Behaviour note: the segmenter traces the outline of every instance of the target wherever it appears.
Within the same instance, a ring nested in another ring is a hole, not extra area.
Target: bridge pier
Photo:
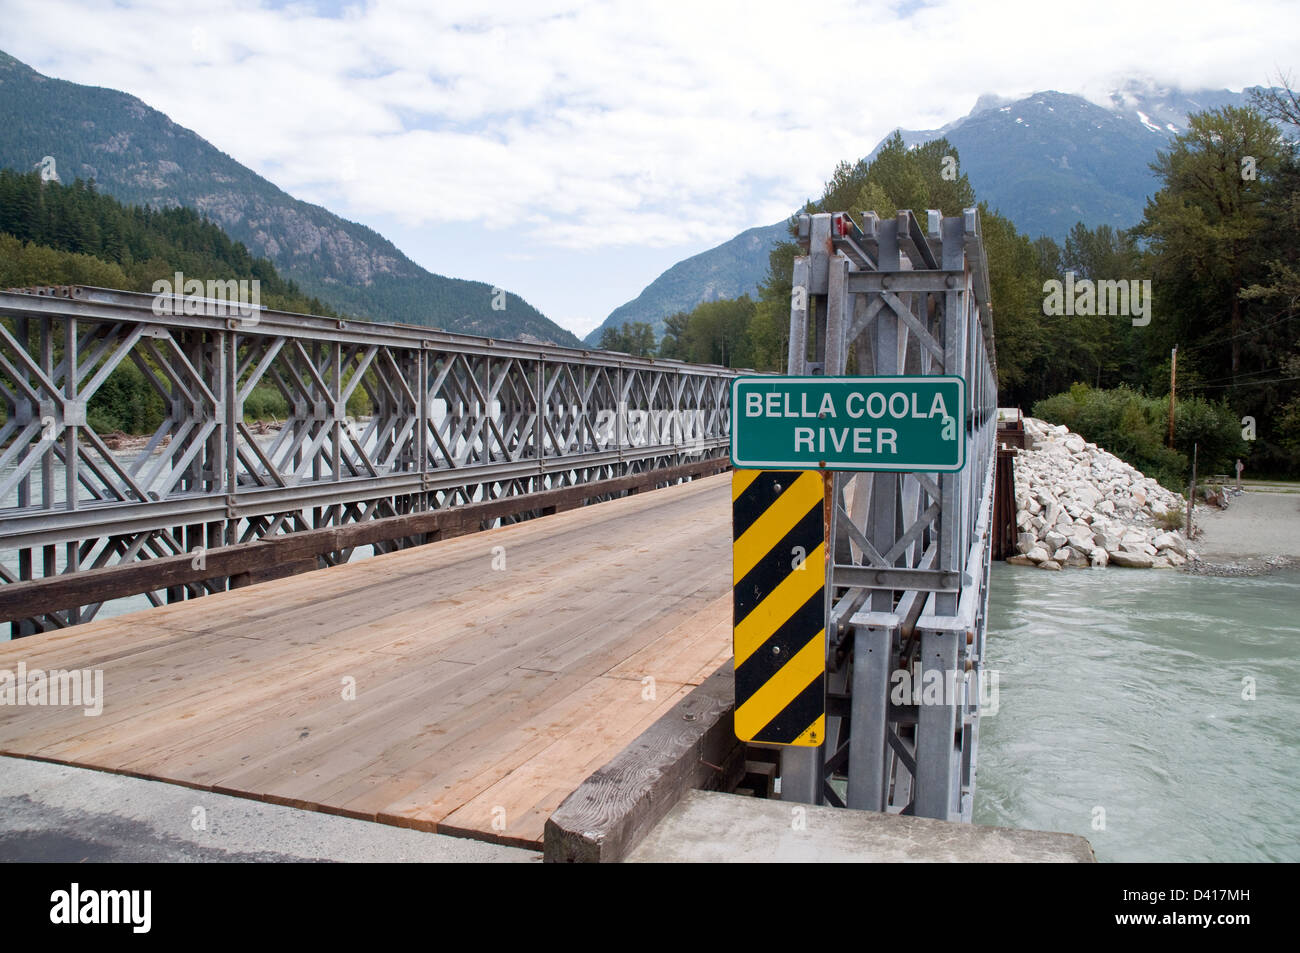
[[[633,863],[716,863],[721,862],[786,863],[1096,863],[1095,855],[1087,839],[1072,834],[977,826],[924,818],[809,806],[801,818],[792,818],[790,807],[781,802],[706,791],[689,791],[625,859]]]
[[[867,211],[858,225],[844,213],[799,216],[798,237],[804,253],[794,261],[790,321],[789,374],[845,376],[851,365],[859,376],[949,375],[965,381],[966,406],[951,410],[964,447],[965,469],[955,473],[841,472],[829,480],[826,636],[828,692],[827,739],[817,749],[784,749],[781,760],[781,793],[784,800],[968,820],[974,780],[988,572],[997,390],[987,274],[977,209],[956,217],[930,211],[925,229],[907,209],[887,221]],[[922,681],[901,704],[893,695],[897,683],[910,684],[915,671]],[[945,688],[936,700],[916,694],[934,681]]]

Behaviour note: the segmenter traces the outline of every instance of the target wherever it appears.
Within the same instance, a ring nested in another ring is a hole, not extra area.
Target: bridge
[[[705,473],[726,466],[728,369],[455,335],[417,327],[370,324],[256,310],[219,300],[138,294],[71,286],[0,295],[0,394],[5,410],[0,439],[0,608],[18,636],[91,620],[105,600],[143,593],[155,606],[299,571],[346,562],[359,546],[384,552]],[[115,453],[87,422],[98,392],[122,365],[134,367],[152,386],[166,412],[146,446],[132,453]],[[290,412],[272,436],[261,440],[245,420],[244,405],[260,387],[280,396]],[[360,421],[349,412],[349,403],[368,409]]]
[[[969,822],[975,781],[993,504],[996,383],[987,273],[976,210],[954,217],[801,215],[791,308],[789,373],[801,375],[960,375],[967,402],[957,415],[967,463],[959,473],[827,472],[827,735],[820,748],[744,748],[731,735],[730,405],[732,370],[380,325],[177,301],[157,314],[153,297],[78,287],[0,293],[0,390],[7,416],[0,433],[0,608],[16,639],[0,648],[0,666],[102,671],[107,688],[98,718],[67,707],[0,708],[0,753],[82,765],[323,811],[535,847],[567,824],[579,841],[594,803],[604,812],[625,798],[641,835],[681,796],[645,784],[729,788],[757,765],[774,765],[782,800]],[[131,361],[166,400],[166,418],[142,451],[116,455],[86,423],[97,390],[122,361]],[[274,434],[255,434],[242,407],[257,386],[274,386],[291,411]],[[959,686],[937,704],[891,698],[891,674],[914,670]],[[155,608],[96,619],[106,601],[142,594]]]

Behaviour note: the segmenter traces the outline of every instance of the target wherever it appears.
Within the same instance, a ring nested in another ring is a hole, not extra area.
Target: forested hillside
[[[760,283],[765,274],[767,254],[773,244],[785,237],[786,229],[783,223],[746,230],[721,245],[677,263],[651,282],[637,297],[616,309],[583,340],[590,345],[600,344],[606,332],[613,329],[616,333],[626,325],[641,323],[648,325],[657,339],[664,333],[667,316],[705,302],[733,298],[749,293]]]
[[[0,288],[72,283],[101,285],[130,291],[151,291],[154,280],[171,279],[177,270],[199,280],[259,279],[262,304],[269,308],[305,313],[334,314],[323,302],[302,293],[295,283],[282,278],[268,259],[253,257],[246,248],[192,210],[180,208],[157,210],[124,205],[110,196],[99,194],[93,183],[78,181],[66,186],[55,182],[42,183],[38,172],[21,174],[0,169]]]
[[[1217,468],[1234,454],[1245,454],[1252,473],[1300,474],[1300,159],[1295,142],[1283,138],[1276,124],[1300,120],[1300,102],[1287,90],[1257,91],[1251,108],[1224,107],[1195,114],[1151,166],[1160,187],[1132,229],[1076,225],[1061,244],[1047,236],[1032,240],[987,203],[979,203],[989,267],[1002,403],[1030,410],[1042,400],[1073,390],[1073,398],[1040,405],[1046,411],[1079,413],[1070,426],[1097,441],[1104,431],[1152,430],[1146,400],[1169,396],[1172,349],[1177,346],[1177,395],[1188,400],[1173,453],[1159,462],[1166,475],[1186,471],[1197,435],[1213,443]],[[785,367],[793,242],[776,246],[758,298],[712,303],[669,317],[660,355],[776,371]],[[884,217],[906,207],[923,217],[929,207],[953,215],[977,199],[965,174],[949,181],[940,176],[942,157],[958,151],[942,138],[911,150],[896,135],[869,161],[841,163],[810,211],[875,210]],[[1062,281],[1068,271],[1077,279],[1151,282],[1150,320],[1111,315],[1051,316],[1046,305],[1050,282]],[[1085,396],[1098,389],[1116,394],[1103,400]],[[1233,441],[1224,436],[1229,423],[1239,435]]]
[[[573,346],[579,340],[513,293],[496,309],[492,285],[431,274],[373,230],[291,196],[194,133],[134,97],[115,90],[85,86],[44,76],[0,51],[0,166],[26,172],[47,155],[54,156],[61,177],[96,181],[98,189],[128,203],[157,208],[196,209],[255,254],[272,260],[280,273],[342,313],[370,320],[404,322],[509,339],[527,338]]]
[[[92,184],[79,181],[67,186],[52,182],[42,183],[38,173],[19,174],[0,169],[0,288],[53,284],[83,284],[149,293],[156,279],[172,280],[176,272],[201,281],[239,279],[257,280],[261,305],[291,312],[333,315],[329,308],[280,276],[269,260],[256,258],[192,209],[177,208],[153,210],[123,204],[97,192]],[[162,421],[166,411],[164,398],[135,363],[122,361],[89,401],[87,424],[100,433],[151,433]],[[245,413],[253,418],[287,416],[287,402],[273,387],[256,388],[245,403]],[[0,421],[6,409],[0,402]]]

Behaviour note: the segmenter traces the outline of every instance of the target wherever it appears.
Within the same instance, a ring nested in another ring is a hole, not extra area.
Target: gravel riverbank
[[[1200,574],[1227,575],[1255,575],[1290,566],[1300,566],[1300,495],[1246,490],[1241,496],[1231,497],[1228,510],[1198,508],[1196,516],[1197,535],[1195,541],[1197,558],[1189,562],[1188,571]]]

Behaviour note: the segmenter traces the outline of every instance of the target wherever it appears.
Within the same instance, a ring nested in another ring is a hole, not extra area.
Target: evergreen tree
[[[1187,132],[1175,137],[1168,151],[1159,152],[1152,167],[1164,185],[1147,203],[1144,219],[1136,231],[1149,241],[1158,282],[1180,302],[1180,338],[1201,338],[1218,326],[1228,328],[1226,362],[1218,367],[1236,377],[1240,373],[1244,317],[1240,294],[1257,274],[1253,261],[1262,225],[1267,184],[1283,161],[1284,149],[1278,129],[1254,109],[1226,107],[1189,116]]]

